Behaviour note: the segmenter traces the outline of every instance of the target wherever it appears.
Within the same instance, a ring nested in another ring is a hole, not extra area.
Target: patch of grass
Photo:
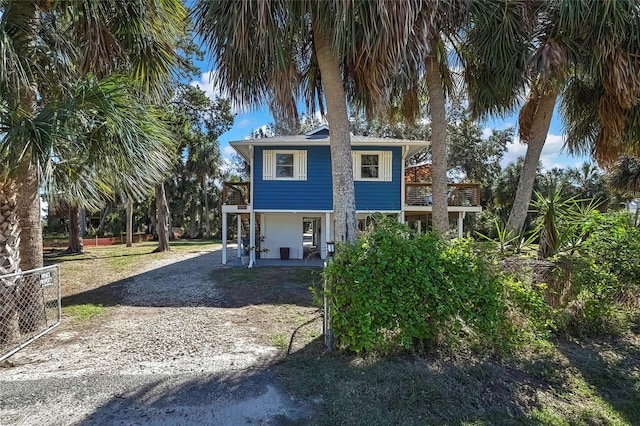
[[[100,304],[95,305],[93,304],[84,304],[80,305],[72,305],[63,307],[63,315],[71,317],[75,320],[81,322],[87,321],[103,314],[106,312],[106,308]]]
[[[217,287],[221,292],[226,307],[269,304],[280,305],[312,306],[313,302],[309,287],[315,285],[320,276],[321,268],[281,267],[261,267],[252,269],[244,268],[226,268],[212,271],[211,277]]]
[[[287,336],[280,334],[273,334],[269,336],[269,338],[272,344],[278,348],[278,349],[285,350],[288,348],[289,342]]]
[[[325,352],[320,338],[282,361],[276,368],[279,378],[291,394],[317,402],[319,414],[310,420],[311,425],[349,424],[354,425],[381,425],[392,424],[415,425],[433,424],[552,425],[581,425],[600,424],[623,425],[640,424],[640,355],[640,337],[605,345],[585,341],[580,344],[562,342],[543,351],[520,354],[531,359],[504,360],[482,359],[467,355],[452,357],[435,354],[421,357],[365,358]]]

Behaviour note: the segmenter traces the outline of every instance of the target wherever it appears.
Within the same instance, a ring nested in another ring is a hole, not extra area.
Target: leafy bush
[[[565,327],[568,331],[580,333],[597,331],[611,333],[624,326],[626,311],[640,308],[640,229],[630,225],[627,215],[611,213],[605,214],[593,212],[583,224],[583,231],[586,236],[576,256],[571,257],[571,274],[567,278],[568,284],[572,285],[573,295],[565,313]]]
[[[507,342],[503,337],[510,329],[505,323],[506,307],[502,284],[492,273],[483,260],[476,255],[469,240],[446,242],[436,235],[413,233],[409,228],[390,219],[381,219],[374,228],[360,237],[355,245],[339,245],[334,259],[324,271],[328,286],[327,291],[332,317],[332,327],[340,347],[357,352],[387,352],[399,346],[408,350],[416,350],[440,337],[473,336],[485,342]]]

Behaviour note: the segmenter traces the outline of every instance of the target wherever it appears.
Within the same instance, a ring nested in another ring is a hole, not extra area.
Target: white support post
[[[227,264],[227,213],[222,212],[222,263],[223,265]]]
[[[238,214],[237,217],[237,257],[240,258],[242,254],[242,237],[241,233],[242,225],[242,221],[241,214]]]
[[[326,214],[325,212],[325,241],[321,244],[323,244],[322,254],[324,255],[325,260],[328,256],[326,242],[331,241],[332,241],[332,236],[331,223],[330,216],[331,218],[331,213],[327,212]]]
[[[463,226],[464,212],[459,212],[458,215],[458,237],[461,238],[463,237]]]
[[[255,245],[256,241],[255,228],[255,212],[251,209],[250,216],[250,229],[249,246],[254,248],[255,249],[250,251],[250,262],[251,264],[255,264],[256,258]]]

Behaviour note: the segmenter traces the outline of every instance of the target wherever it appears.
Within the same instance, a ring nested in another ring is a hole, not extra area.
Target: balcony
[[[481,204],[481,188],[480,184],[468,183],[470,184],[449,184],[447,194],[448,206],[452,207],[449,211],[479,211]],[[405,206],[418,207],[417,210],[421,210],[430,211],[433,201],[432,191],[430,183],[405,183]]]
[[[227,211],[229,212],[241,210],[247,210],[250,206],[251,201],[250,184],[249,182],[223,182],[222,191],[222,197],[223,211]]]

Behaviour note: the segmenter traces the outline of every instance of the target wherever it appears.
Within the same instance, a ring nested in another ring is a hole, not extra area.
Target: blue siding
[[[331,171],[330,150],[329,146],[293,146],[267,147],[271,150],[286,150],[299,149],[307,151],[307,181],[281,180],[263,180],[263,152],[265,147],[256,146],[254,156],[254,209],[259,210],[273,209],[298,211],[313,210],[332,210],[333,201]],[[357,210],[369,210],[376,211],[401,209],[401,184],[402,176],[401,151],[400,147],[359,146],[353,147],[354,151],[359,150],[370,151],[391,150],[393,154],[392,162],[393,166],[392,182],[355,181],[356,205]]]
[[[401,147],[369,147],[361,146],[359,147],[352,147],[353,151],[380,151],[378,150],[392,151],[392,182],[362,181],[355,181],[356,210],[362,210],[383,211],[388,210],[401,210],[402,154]]]
[[[332,188],[330,150],[329,146],[267,147],[271,150],[286,150],[299,149],[307,151],[307,181],[281,180],[263,180],[263,152],[265,147],[256,146],[254,157],[254,209],[276,209],[305,211],[306,210],[332,210]]]

